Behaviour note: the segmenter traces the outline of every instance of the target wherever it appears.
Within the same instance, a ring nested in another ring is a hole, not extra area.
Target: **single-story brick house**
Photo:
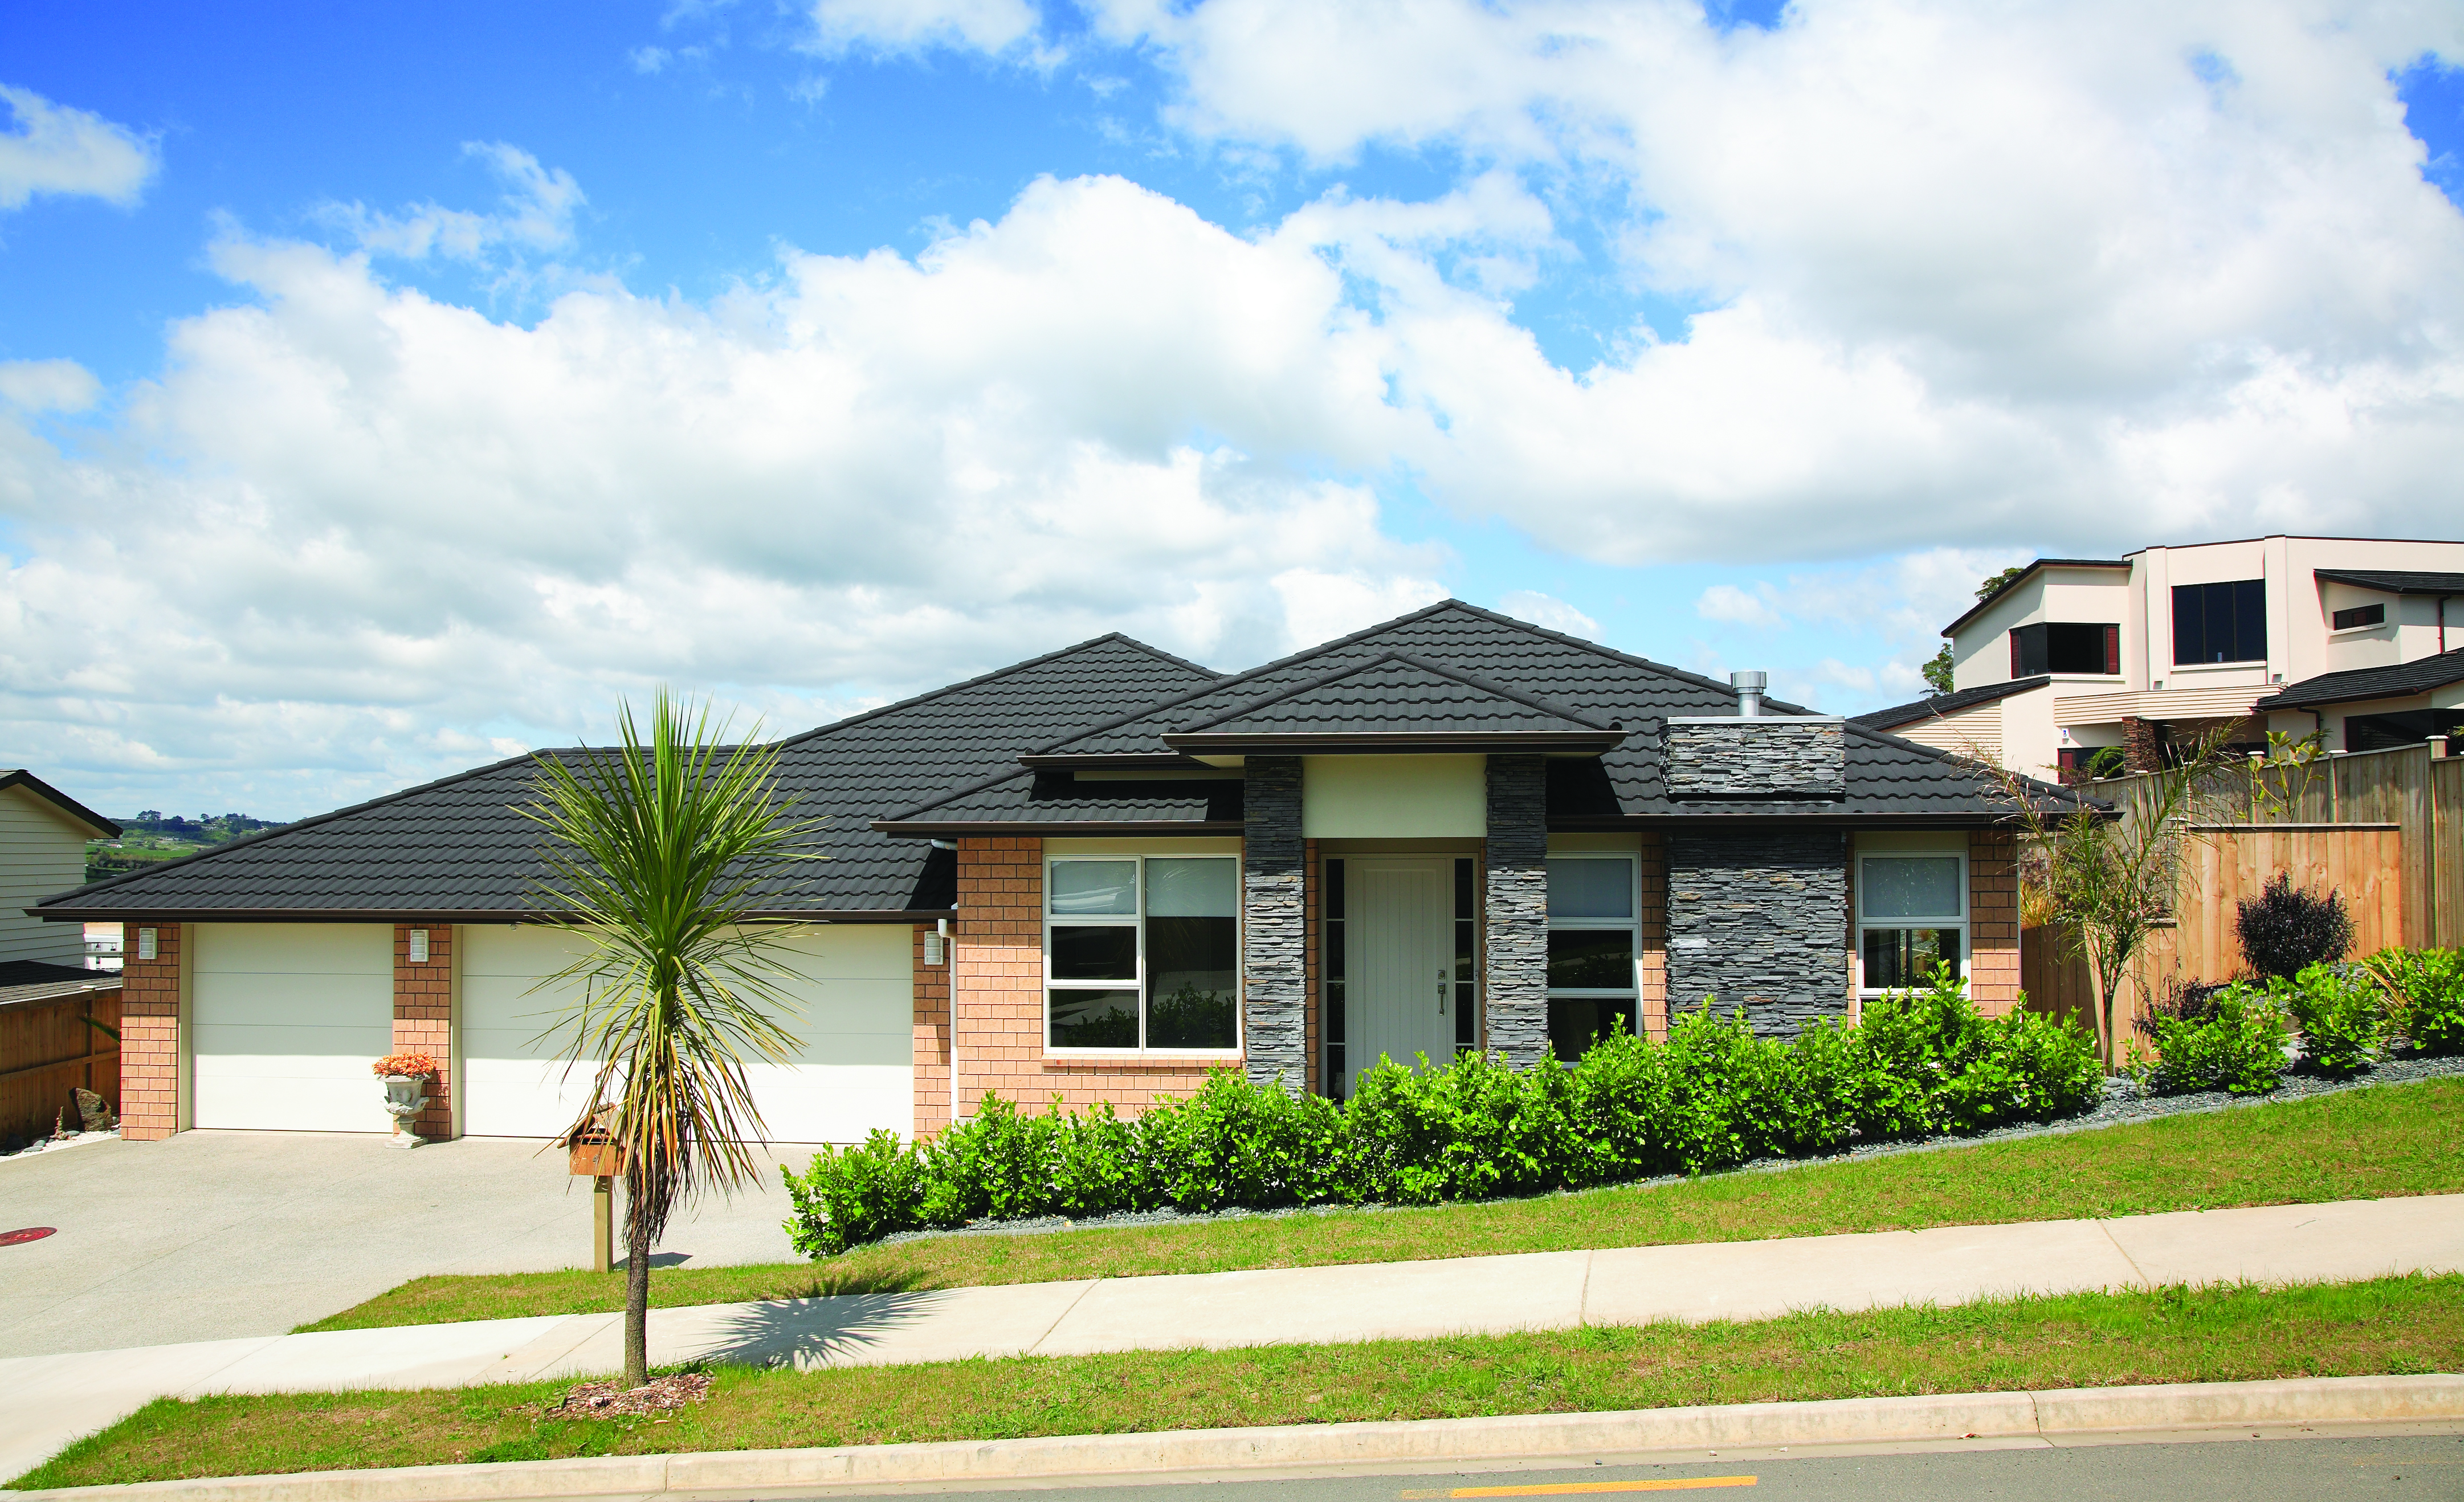
[[[826,816],[808,872],[759,916],[792,926],[801,985],[795,1059],[752,1071],[771,1137],[780,1141],[850,1141],[874,1127],[929,1136],[992,1091],[1031,1103],[1108,1099],[1126,1110],[1190,1090],[1219,1067],[1337,1095],[1367,1063],[1480,1045],[1524,1063],[1573,1050],[1613,1020],[1657,1034],[1674,1006],[1740,1005],[1766,1030],[1840,1015],[1940,956],[1957,961],[1988,1009],[2008,1009],[2019,983],[2014,841],[1970,768],[1944,753],[1451,600],[1245,673],[1221,675],[1116,633],[800,735],[781,744],[782,781],[805,813]],[[397,1048],[430,1051],[445,1067],[423,1134],[549,1137],[569,1124],[575,1091],[539,1037],[556,998],[531,990],[576,940],[539,920],[536,828],[510,810],[531,796],[532,762],[517,758],[46,899],[39,917],[126,924],[123,1116],[140,1139],[194,1127],[382,1131],[369,1060]]]

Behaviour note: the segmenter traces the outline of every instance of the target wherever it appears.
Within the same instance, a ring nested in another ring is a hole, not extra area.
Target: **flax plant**
[[[775,1014],[795,1009],[780,983],[791,975],[779,954],[781,931],[751,922],[759,910],[778,908],[791,863],[813,858],[791,848],[822,821],[791,818],[793,801],[776,790],[777,749],[757,744],[722,745],[729,726],[713,721],[710,707],[677,704],[658,692],[646,742],[627,705],[619,703],[617,746],[607,751],[539,755],[538,801],[517,810],[553,837],[542,853],[551,877],[537,887],[538,905],[589,943],[589,952],[533,988],[579,987],[548,1032],[572,1068],[593,1069],[592,1085],[572,1132],[603,1132],[621,1151],[627,1197],[626,1382],[636,1387],[648,1381],[646,1328],[650,1254],[674,1210],[703,1192],[734,1192],[759,1173],[750,1145],[765,1140],[765,1129],[745,1075],[748,1059],[784,1063],[793,1041]]]
[[[2118,816],[2079,800],[2056,796],[2053,790],[1986,758],[1976,759],[1993,795],[2013,811],[2026,862],[2040,863],[2044,905],[2066,951],[2085,959],[2097,990],[2099,1045],[2108,1068],[2121,1064],[2116,1006],[2139,957],[2155,930],[2171,923],[2193,877],[2184,853],[2200,837],[2195,824],[2212,811],[2219,775],[2235,761],[2228,746],[2239,723],[2226,721],[2180,746],[2173,763],[2132,780]]]

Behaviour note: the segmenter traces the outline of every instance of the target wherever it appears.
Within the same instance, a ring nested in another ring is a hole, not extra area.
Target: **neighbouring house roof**
[[[2050,674],[2037,674],[1922,699],[1850,718],[1849,722],[1871,730],[1886,731],[1932,718],[1940,717],[2045,686],[2052,681]]]
[[[86,993],[102,993],[121,989],[122,980],[121,974],[38,961],[0,961],[0,1006],[39,1002]]]
[[[2253,713],[2410,696],[2464,680],[2464,648],[2398,665],[2339,672],[2301,680],[2253,705]]]
[[[2377,591],[2401,595],[2464,596],[2464,573],[2339,569],[2320,568],[2313,571],[2318,580],[2348,584]]]
[[[1980,600],[1958,618],[1941,630],[1940,635],[1947,638],[2006,595],[2047,568],[2061,567],[2128,570],[2133,565],[2126,560],[2039,558]]]
[[[1148,828],[1200,818],[1208,786],[1092,781],[1106,770],[1195,766],[1175,744],[1188,728],[1218,723],[1343,684],[1376,698],[1375,724],[1389,725],[1427,679],[1398,673],[1387,682],[1388,664],[1404,663],[1449,682],[1509,687],[1525,701],[1581,725],[1623,727],[1616,744],[1599,756],[1554,758],[1549,765],[1551,827],[1602,828],[1709,819],[1985,825],[2003,816],[1977,770],[1954,756],[1852,724],[1845,726],[1846,793],[1836,800],[1705,803],[1671,796],[1661,774],[1666,718],[1734,714],[1731,686],[1451,600],[1245,673],[1230,676],[1036,749],[1022,767],[891,814],[878,827],[913,835],[981,832],[1015,824],[1095,826],[1113,818]],[[1801,707],[1767,700],[1773,717],[1804,716]],[[2068,791],[2047,786],[2045,796],[2077,802]]]
[[[1014,763],[1019,749],[1215,677],[1206,670],[1115,633],[802,734],[780,743],[780,784],[799,798],[798,812],[829,821],[807,841],[806,852],[826,857],[796,872],[800,893],[782,894],[782,908],[865,916],[950,910],[956,876],[948,852],[885,837],[869,827],[877,814]],[[48,898],[32,910],[39,916],[112,919],[134,914],[376,918],[417,916],[484,921],[538,915],[534,893],[544,875],[539,829],[512,809],[534,797],[535,763],[525,755]]]
[[[1183,752],[1421,750],[1608,749],[1623,739],[1621,726],[1433,661],[1392,652],[1361,664],[1347,664],[1295,686],[1279,685],[1228,710],[1188,720],[1159,738],[1170,748]]]
[[[71,799],[27,770],[23,768],[0,771],[0,790],[17,788],[45,803],[72,821],[88,828],[90,838],[116,838],[123,832],[119,825]]]

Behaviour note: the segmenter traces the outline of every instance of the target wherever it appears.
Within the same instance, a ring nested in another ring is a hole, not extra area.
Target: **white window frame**
[[[1641,1029],[1642,912],[1639,851],[1573,850],[1549,852],[1544,859],[1550,864],[1576,861],[1622,861],[1627,865],[1629,914],[1625,918],[1561,918],[1544,914],[1546,930],[1625,931],[1630,935],[1630,983],[1623,987],[1546,987],[1547,999],[1632,1001],[1637,1031]],[[1571,1067],[1572,1060],[1559,1061]]]
[[[1971,933],[1972,901],[1971,873],[1965,831],[1950,839],[1929,840],[1922,838],[1859,836],[1856,849],[1855,939],[1851,960],[1856,968],[1857,993],[1859,1000],[1881,998],[1892,989],[1868,983],[1864,971],[1865,934],[1869,929],[1888,931],[1918,927],[1958,931],[1960,947],[1959,977],[1965,982],[1970,979],[1973,951]],[[1959,913],[1956,918],[1869,917],[1864,907],[1872,887],[1867,878],[1866,863],[1877,858],[1954,857],[1958,864]]]
[[[1040,1050],[1045,1056],[1067,1058],[1111,1058],[1236,1059],[1243,1057],[1245,1011],[1240,959],[1243,936],[1239,854],[1205,851],[1162,850],[1150,853],[1094,852],[1047,855],[1044,861]],[[1148,1023],[1147,982],[1148,860],[1221,860],[1233,866],[1235,901],[1234,1042],[1226,1049],[1148,1048],[1145,1043]],[[1115,990],[1127,987],[1136,993],[1139,1046],[1127,1049],[1092,1049],[1057,1046],[1051,1042],[1051,995],[1054,990]],[[1056,980],[1052,972],[1052,935],[1054,927],[1132,927],[1136,931],[1135,979],[1132,981]],[[1134,865],[1135,913],[1131,915],[1057,915],[1052,911],[1053,867],[1087,862],[1119,863],[1126,861]]]

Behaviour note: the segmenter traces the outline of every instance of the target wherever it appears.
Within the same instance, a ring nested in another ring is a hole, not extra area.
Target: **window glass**
[[[1960,964],[1961,934],[1956,928],[1869,928],[1863,931],[1863,987],[1870,988],[1905,989],[1930,984],[1933,970],[1940,963]]]
[[[2386,616],[2385,605],[2381,603],[2337,610],[2332,615],[2332,629],[2340,630],[2384,624]]]
[[[1136,912],[1136,862],[1133,860],[1055,861],[1050,867],[1050,911],[1055,915],[1077,916],[1134,916]]]
[[[1158,1049],[1229,1049],[1237,1040],[1238,964],[1236,920],[1229,917],[1151,917],[1148,923],[1149,1000],[1148,1047]]]
[[[2259,661],[2267,656],[2264,580],[2245,580],[2176,586],[2172,589],[2175,664]]]
[[[1136,980],[1137,930],[1133,925],[1081,926],[1055,925],[1050,932],[1051,974],[1054,980]]]
[[[1633,917],[1632,861],[1620,858],[1567,858],[1547,860],[1548,916],[1552,919],[1624,919]]]
[[[1551,989],[1632,989],[1635,985],[1633,931],[1629,929],[1553,929],[1549,936],[1548,986]]]
[[[1237,861],[1219,858],[1156,858],[1146,861],[1147,909],[1149,917],[1232,918],[1238,914]]]
[[[1620,1029],[1630,1036],[1638,1031],[1637,1004],[1633,999],[1598,998],[1551,998],[1549,1002],[1548,1028],[1552,1054],[1563,1063],[1578,1059],[1595,1041]]]
[[[1860,895],[1863,913],[1870,917],[1923,917],[1958,918],[1962,913],[1959,858],[1953,855],[1925,856],[1871,856],[1862,861],[1863,878]]]
[[[1050,1045],[1055,1048],[1133,1049],[1138,1046],[1137,993],[1134,989],[1055,989],[1049,991]]]

